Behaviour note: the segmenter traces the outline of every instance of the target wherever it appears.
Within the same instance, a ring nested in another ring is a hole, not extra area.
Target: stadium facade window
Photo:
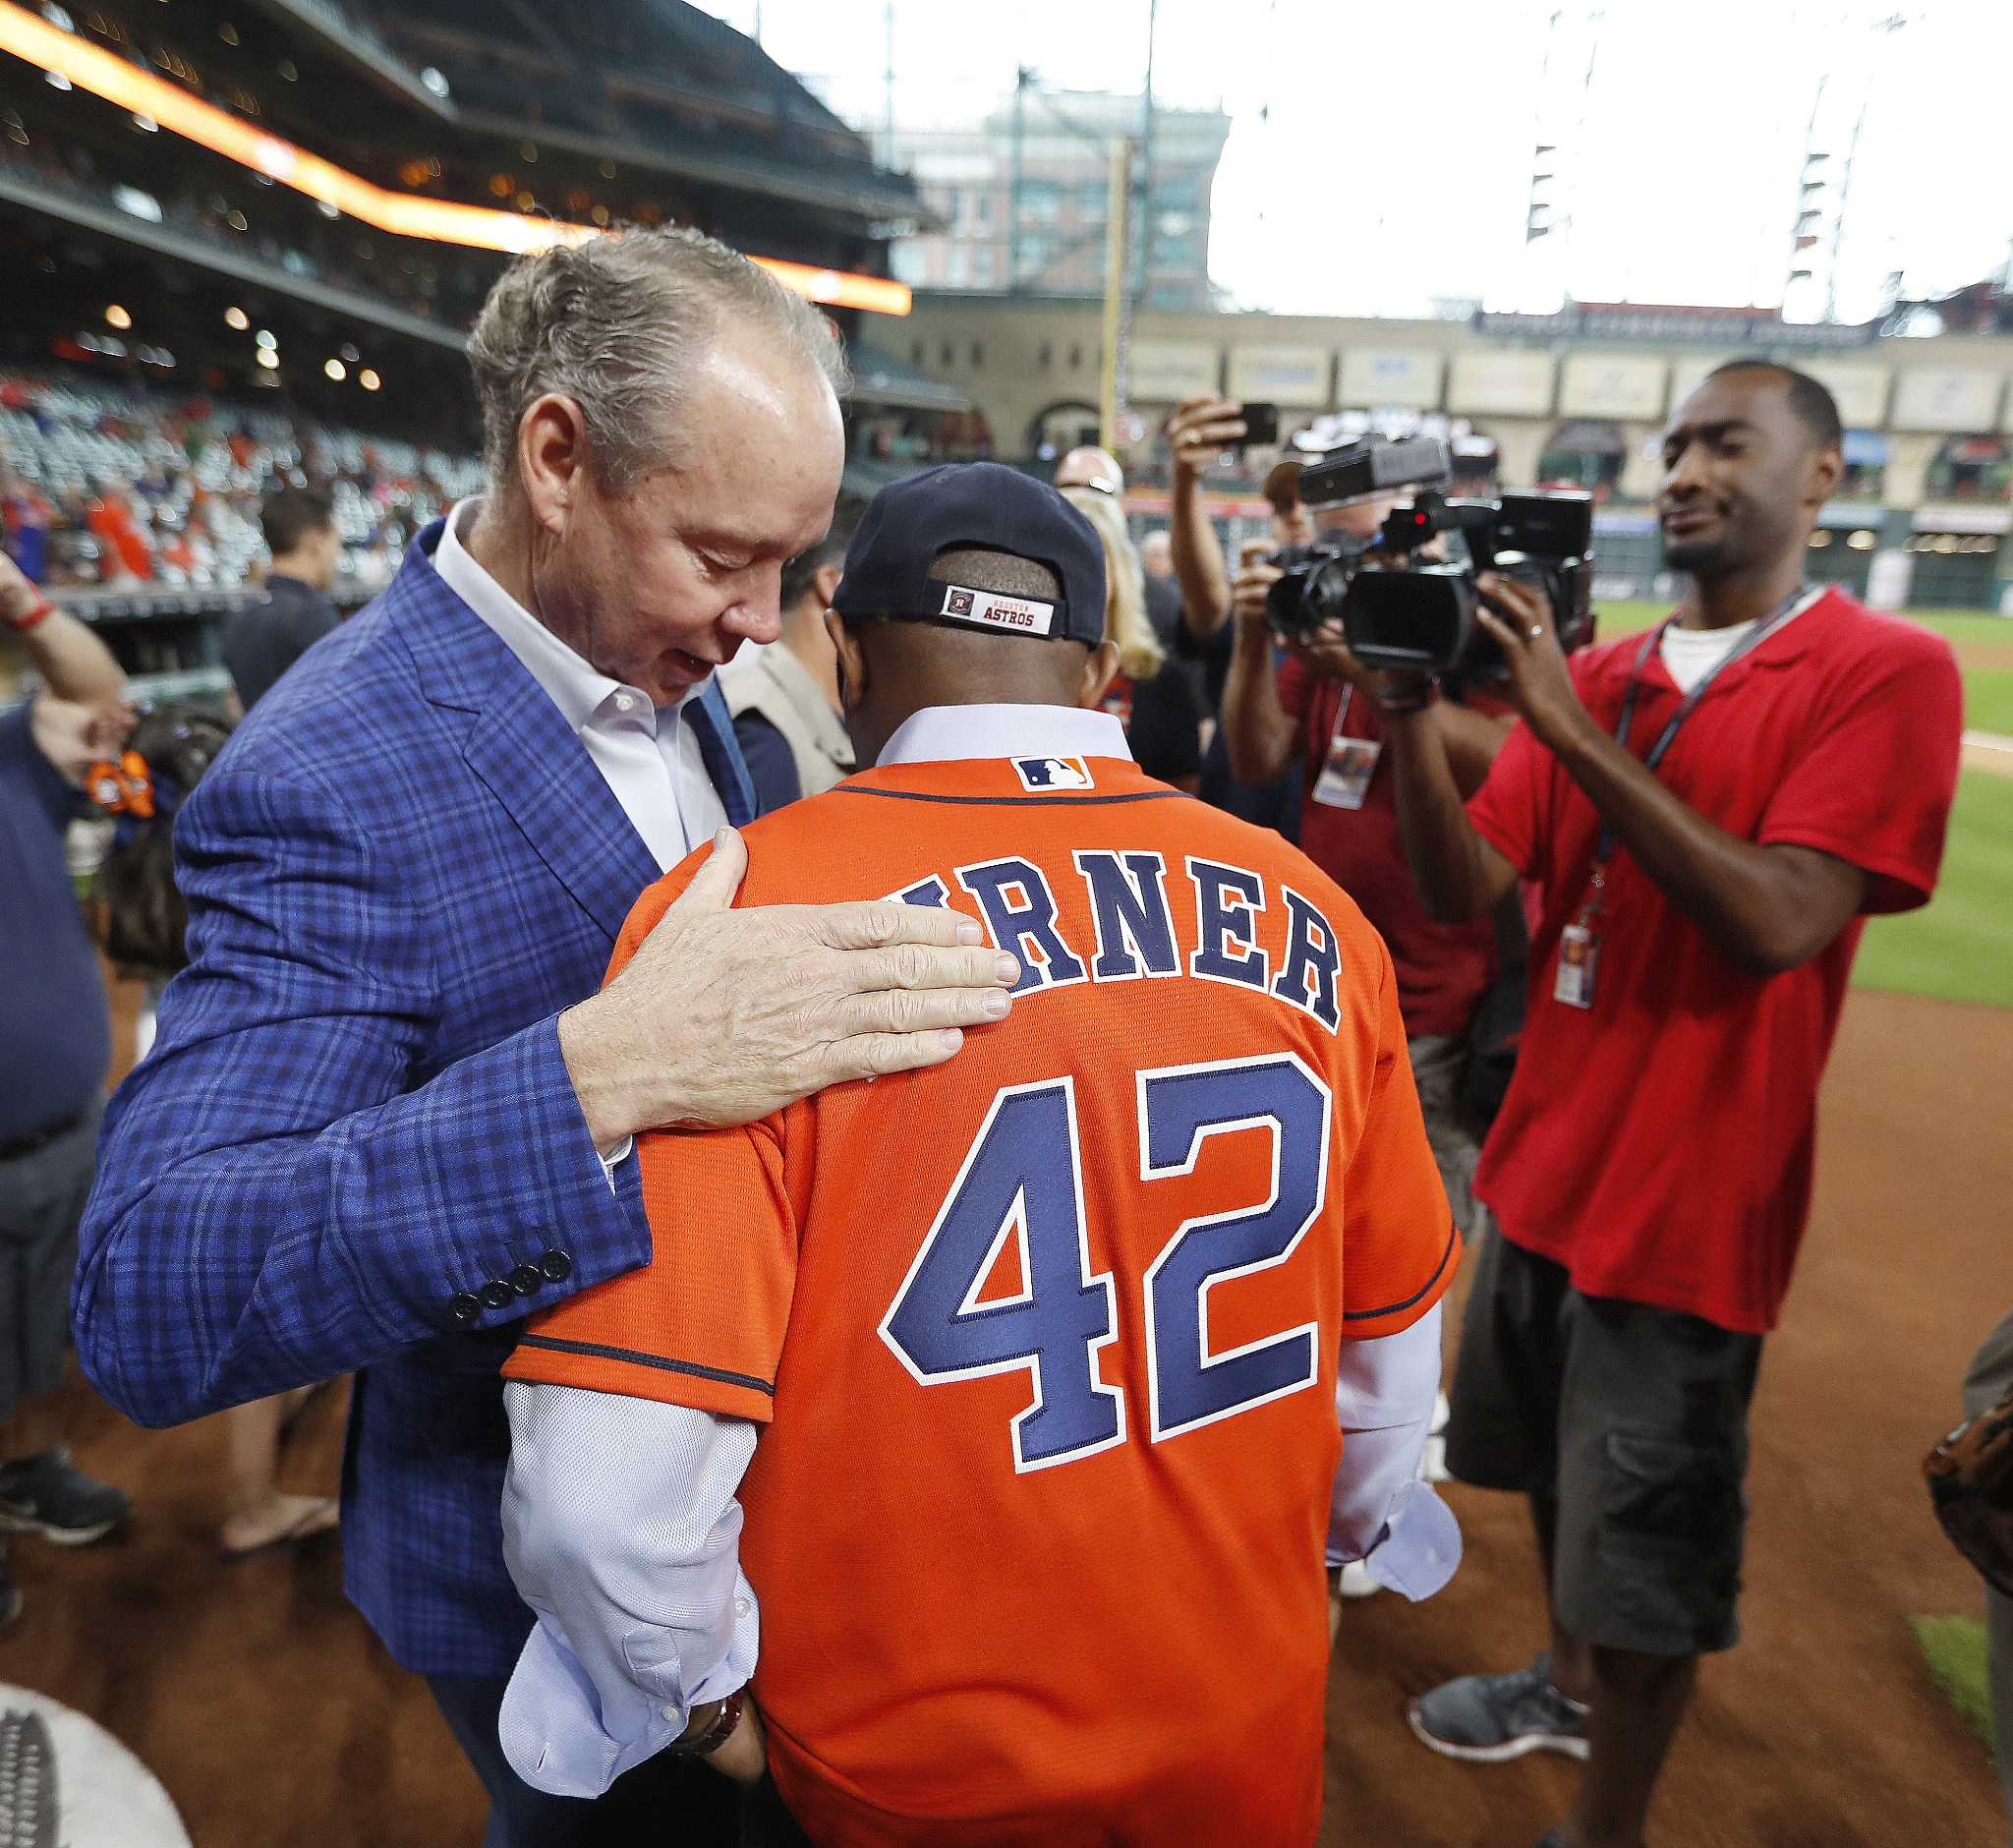
[[[949,370],[954,366],[954,350],[952,344],[947,340],[942,343],[940,353],[940,362],[943,368]]]
[[[1023,222],[1056,223],[1060,213],[1061,190],[1054,182],[1040,181],[1024,182],[1021,189],[1020,215]]]
[[[982,370],[984,362],[984,347],[982,342],[976,340],[971,343],[969,351],[969,359],[971,368],[975,371]]]
[[[1083,362],[1083,350],[1080,344],[1072,344],[1069,349],[1068,360],[1069,369],[1073,372],[1081,371]]]
[[[1046,372],[1053,369],[1054,357],[1053,344],[1048,341],[1043,341],[1038,348],[1038,364],[1041,370]]]

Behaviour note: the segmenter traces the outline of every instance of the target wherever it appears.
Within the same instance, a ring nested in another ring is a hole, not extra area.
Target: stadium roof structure
[[[259,0],[311,29],[363,38],[398,61],[388,79],[409,98],[415,83],[431,112],[466,129],[508,138],[523,134],[705,184],[736,188],[791,201],[864,221],[929,219],[910,177],[878,167],[868,144],[752,40],[685,0],[601,0],[558,21],[528,0],[431,0],[424,7],[361,0],[337,10],[334,0]]]

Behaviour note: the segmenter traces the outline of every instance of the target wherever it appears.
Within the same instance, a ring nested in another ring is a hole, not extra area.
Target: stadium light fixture
[[[382,382],[380,376],[374,369],[366,368],[359,373],[358,381],[363,390],[374,392],[379,389]]]
[[[107,324],[118,330],[130,330],[133,325],[133,319],[129,311],[121,305],[111,304],[104,312],[104,318]]]
[[[275,351],[278,343],[275,335],[268,330],[260,329],[256,337],[257,345],[263,351]]]
[[[516,255],[578,244],[606,233],[585,225],[389,191],[247,122],[99,46],[68,33],[10,0],[0,0],[0,49],[68,78],[74,86],[252,170],[256,176],[284,185],[388,234]],[[910,312],[911,294],[905,285],[882,278],[792,263],[752,255],[750,260],[772,271],[786,286],[818,303],[903,317]]]
[[[340,382],[347,376],[347,370],[341,360],[332,357],[325,361],[323,369],[324,375],[332,381]]]
[[[276,371],[280,363],[276,352],[268,348],[260,348],[256,355],[258,365],[265,371]]]
[[[227,325],[237,331],[247,330],[250,324],[248,316],[242,308],[234,305],[226,310],[224,319]]]

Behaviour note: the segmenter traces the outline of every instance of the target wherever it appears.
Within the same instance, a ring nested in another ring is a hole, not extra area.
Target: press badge
[[[1362,809],[1381,754],[1382,740],[1338,736],[1331,739],[1327,761],[1313,788],[1313,800],[1325,805],[1352,811]]]
[[[1600,940],[1584,922],[1575,922],[1562,930],[1555,976],[1554,1000],[1582,1010],[1590,1010],[1593,1004]]]

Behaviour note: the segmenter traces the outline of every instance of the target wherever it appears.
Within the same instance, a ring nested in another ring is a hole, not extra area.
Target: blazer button
[[[466,1323],[475,1319],[481,1313],[482,1303],[478,1297],[468,1292],[459,1292],[451,1299],[448,1306],[450,1314],[457,1322]]]
[[[514,1294],[509,1284],[497,1279],[491,1279],[484,1284],[480,1292],[482,1301],[492,1310],[499,1310],[510,1305],[514,1299]]]
[[[564,1282],[570,1275],[573,1267],[573,1262],[568,1252],[557,1248],[547,1250],[542,1257],[538,1267],[546,1280],[554,1283]]]
[[[525,1263],[512,1269],[507,1280],[517,1297],[528,1298],[544,1285],[545,1280],[541,1272],[531,1264]]]

